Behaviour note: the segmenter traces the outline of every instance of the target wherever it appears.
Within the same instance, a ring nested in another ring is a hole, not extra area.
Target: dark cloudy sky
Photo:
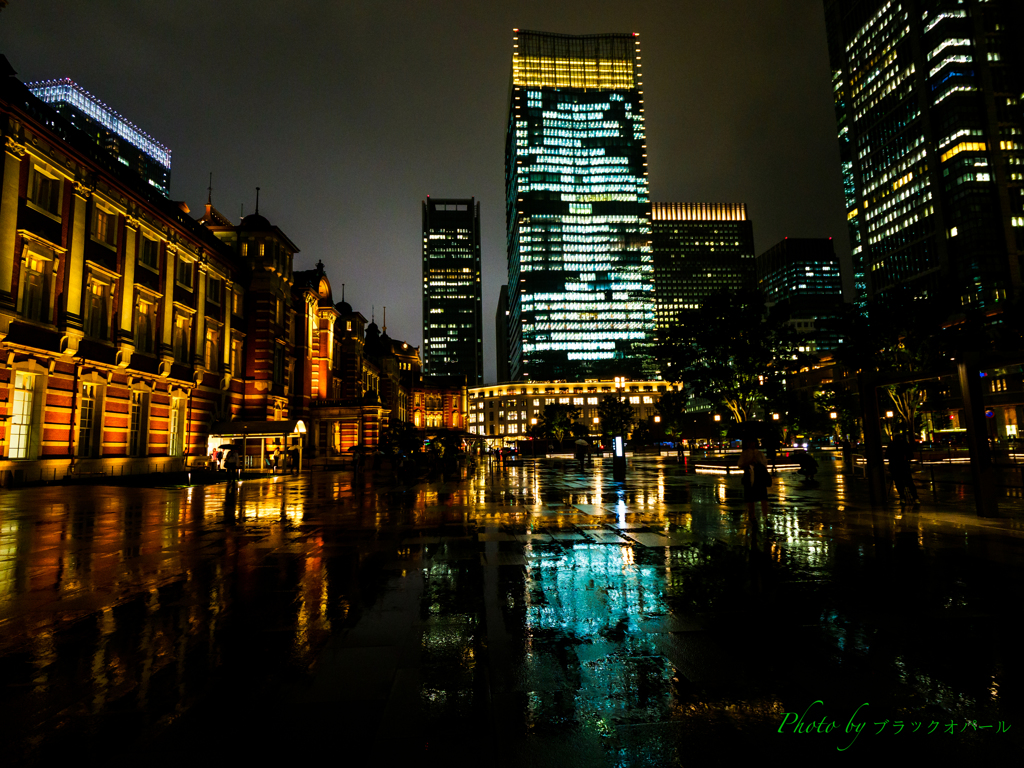
[[[366,315],[387,305],[390,335],[421,344],[421,201],[427,196],[474,197],[481,202],[486,380],[495,380],[493,310],[506,273],[503,158],[513,27],[571,34],[639,32],[642,46],[651,194],[653,201],[747,202],[759,253],[786,236],[834,237],[844,261],[848,254],[822,0],[672,0],[668,2],[576,0],[291,0],[283,3],[252,0],[13,0],[0,15],[0,48],[24,81],[68,76],[172,149],[172,198],[185,200],[196,216],[205,202],[209,171],[213,171],[214,205],[231,218],[253,210],[255,186],[261,186],[261,211],[300,247],[295,268],[309,268],[322,258],[339,300],[341,282],[352,305]]]

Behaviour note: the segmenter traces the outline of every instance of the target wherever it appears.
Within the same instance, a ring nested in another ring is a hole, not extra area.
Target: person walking
[[[767,521],[768,509],[768,496],[767,491],[771,484],[771,476],[768,470],[768,465],[764,455],[758,448],[758,443],[756,439],[749,439],[744,442],[738,465],[743,472],[743,478],[744,498],[747,505],[748,522],[752,530],[756,531],[755,503],[760,503],[762,517]]]
[[[232,447],[227,453],[225,460],[225,466],[228,473],[229,484],[229,489],[234,486],[238,476],[239,457],[236,450]]]
[[[912,449],[902,434],[891,441],[885,452],[885,457],[888,462],[889,470],[901,504],[908,503],[907,496],[911,497],[915,505],[920,503],[915,484],[912,477],[911,468]]]

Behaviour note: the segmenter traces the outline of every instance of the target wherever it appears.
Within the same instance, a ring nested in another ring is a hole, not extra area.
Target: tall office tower
[[[171,151],[70,79],[63,78],[26,84],[33,95],[53,107],[59,114],[105,149],[119,162],[131,168],[166,197],[170,194]]]
[[[952,294],[951,312],[963,307],[990,308],[1021,286],[1021,254],[1024,249],[1024,148],[1022,102],[1024,95],[1024,54],[1019,42],[1024,36],[1024,4],[1018,0],[902,0],[824,0],[844,186],[859,303],[905,284],[918,296]]]
[[[748,218],[745,204],[719,203],[656,203],[652,203],[652,239],[657,328],[661,330],[678,323],[680,311],[699,308],[708,296],[720,290],[736,291],[753,289],[756,284],[756,274],[752,224]]]
[[[509,288],[509,350],[511,380],[574,380],[617,372],[635,378],[650,378],[655,370],[650,348],[654,327],[653,268],[650,246],[650,219],[639,39],[636,33],[572,36],[514,30],[512,72],[506,147],[506,198]]]
[[[423,324],[424,376],[465,375],[468,386],[483,383],[483,368],[480,231],[479,204],[473,199],[432,199],[428,196],[422,205],[423,241]]]
[[[497,365],[496,369],[497,381],[501,383],[509,380],[508,330],[508,285],[503,285],[500,290],[495,317],[496,351],[496,359]]]
[[[756,258],[758,284],[768,305],[783,311],[787,320],[808,342],[808,348],[801,350],[811,352],[835,349],[841,342],[835,322],[843,312],[843,297],[840,264],[831,238],[786,238]]]

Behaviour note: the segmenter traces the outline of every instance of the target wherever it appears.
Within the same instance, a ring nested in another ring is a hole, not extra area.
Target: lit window
[[[22,289],[22,317],[39,322],[49,322],[49,287],[52,261],[30,253],[24,261],[25,270],[21,279]]]
[[[131,395],[130,427],[129,438],[129,456],[137,457],[145,454],[145,422],[148,416],[148,410],[146,406],[146,396],[144,392],[134,390]]]
[[[34,419],[34,407],[35,403],[34,392],[34,376],[20,371],[15,373],[15,383],[10,433],[9,458],[14,459],[28,459]]]
[[[98,206],[94,206],[93,211],[93,224],[92,235],[95,240],[114,248],[117,244],[116,231],[117,233],[117,214],[106,210]]]
[[[96,384],[83,384],[81,394],[79,413],[79,435],[77,449],[77,456],[82,457],[90,457],[93,453],[93,445],[97,431],[95,421],[96,397]]]
[[[155,303],[149,301],[141,300],[137,303],[136,313],[135,336],[135,343],[136,351],[146,354],[151,354],[154,350],[154,343],[156,308]]]
[[[172,342],[174,358],[177,362],[184,364],[188,364],[191,350],[190,338],[191,328],[191,318],[187,315],[180,313],[175,316]]]
[[[141,239],[141,244],[139,256],[139,262],[150,269],[158,270],[158,262],[159,242],[144,236]]]
[[[220,365],[220,329],[209,326],[206,330],[206,335],[204,351],[204,361],[205,367],[209,370],[218,370]]]
[[[108,335],[108,327],[110,286],[95,279],[91,279],[88,285],[85,325],[85,334],[98,339],[106,339]]]
[[[37,167],[32,167],[27,200],[36,208],[57,218],[60,214],[61,189],[62,184],[59,179],[49,176]]]
[[[192,262],[183,258],[179,258],[177,262],[176,271],[176,279],[177,283],[187,288],[192,288],[193,272],[194,267]]]

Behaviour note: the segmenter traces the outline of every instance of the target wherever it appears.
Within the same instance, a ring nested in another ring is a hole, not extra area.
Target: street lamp
[[[776,413],[773,413],[772,415],[772,419],[776,421],[778,421],[780,418],[780,414]]]
[[[831,419],[835,420],[839,417],[838,416],[837,412],[833,411],[829,413],[829,415]]]
[[[660,423],[661,421],[661,416],[659,415],[655,415],[654,418],[654,422],[656,423]]]
[[[721,421],[721,415],[717,414],[714,414],[714,418],[713,416],[714,421],[718,422]]]

